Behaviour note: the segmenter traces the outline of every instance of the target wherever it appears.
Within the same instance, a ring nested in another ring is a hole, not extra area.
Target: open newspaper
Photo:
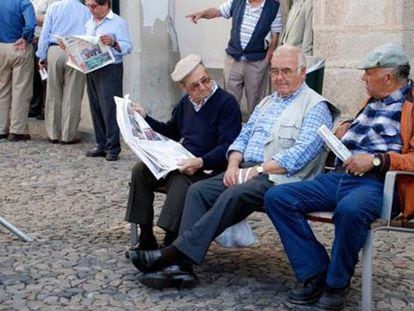
[[[164,136],[154,131],[148,124],[141,115],[132,109],[132,104],[127,95],[124,98],[114,97],[116,103],[117,113],[117,121],[122,135],[125,141],[132,150],[143,162],[157,179],[164,177],[170,172],[178,168],[178,163],[184,160],[195,157],[179,143]]]
[[[322,125],[318,130],[318,133],[325,142],[326,144],[342,162],[346,161],[352,154],[347,148],[329,129],[326,125]]]
[[[65,37],[54,35],[65,47],[68,58],[67,65],[72,67],[75,69],[80,71],[85,74],[101,68],[114,62],[114,57],[110,48],[102,43],[99,37],[91,36],[67,36]]]

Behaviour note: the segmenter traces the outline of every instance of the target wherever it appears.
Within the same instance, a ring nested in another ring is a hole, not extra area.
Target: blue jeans
[[[364,244],[371,223],[380,216],[383,196],[383,182],[373,177],[359,177],[341,173],[332,172],[327,174],[320,174],[314,180],[287,184],[275,186],[268,190],[264,198],[266,211],[278,231],[288,257],[298,280],[302,282],[320,273],[327,272],[326,285],[331,288],[340,288],[345,286],[349,283],[358,260],[358,254]],[[333,220],[335,227],[335,235],[330,259],[323,245],[317,241],[306,218],[307,213],[317,211],[333,211]]]

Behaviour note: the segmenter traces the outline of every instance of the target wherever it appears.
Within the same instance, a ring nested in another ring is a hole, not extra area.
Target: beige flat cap
[[[180,82],[194,70],[201,62],[201,56],[195,54],[191,54],[181,59],[176,65],[174,70],[171,74],[171,76],[172,80],[176,82]]]
[[[374,49],[369,52],[365,57],[358,67],[358,69],[383,68],[398,67],[396,66],[405,65],[409,63],[409,59],[407,55],[404,51],[401,46],[395,43],[389,42]]]

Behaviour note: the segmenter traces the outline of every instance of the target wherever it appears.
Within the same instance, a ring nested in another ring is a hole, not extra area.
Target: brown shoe
[[[81,142],[81,139],[79,138],[75,138],[75,139],[68,141],[61,141],[62,146],[63,145],[66,145],[77,144]]]
[[[30,134],[16,134],[10,133],[8,136],[8,140],[13,142],[20,141],[30,140],[31,138]]]

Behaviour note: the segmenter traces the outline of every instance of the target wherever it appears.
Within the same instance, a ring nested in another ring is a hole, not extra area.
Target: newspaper
[[[54,35],[65,47],[68,58],[67,65],[86,74],[113,63],[115,60],[111,50],[108,46],[103,44],[99,38],[94,36],[67,36],[65,37]]]
[[[117,112],[117,121],[122,135],[125,141],[132,150],[143,162],[157,179],[163,178],[170,172],[178,168],[178,162],[195,157],[179,143],[164,136],[154,131],[148,124],[143,117],[132,108],[132,101],[130,101],[128,95],[123,98],[114,96]]]
[[[352,154],[342,142],[330,131],[326,125],[322,125],[318,130],[318,133],[325,142],[326,144],[342,162],[345,162]]]

